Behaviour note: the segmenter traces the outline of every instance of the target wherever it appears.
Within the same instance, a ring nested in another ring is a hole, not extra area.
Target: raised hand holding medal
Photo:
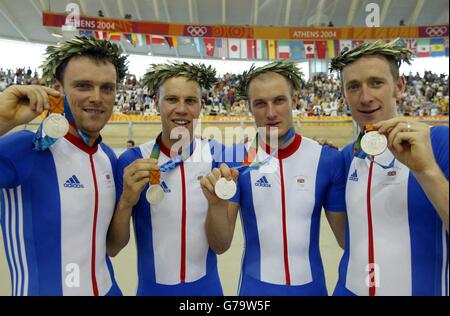
[[[34,150],[41,151],[45,150],[51,146],[60,138],[64,137],[69,131],[70,126],[68,120],[65,116],[65,105],[66,101],[65,97],[61,96],[49,96],[50,108],[45,119],[41,123],[35,135],[33,140],[34,146]]]
[[[389,164],[385,165],[375,161],[374,157],[380,155],[386,151],[388,142],[386,136],[382,133],[376,130],[376,127],[372,125],[366,125],[364,129],[360,134],[354,144],[354,156],[361,159],[368,159],[384,169],[389,169],[394,167],[395,161],[395,156]]]
[[[269,163],[272,157],[276,155],[279,149],[277,149],[262,161],[255,161],[257,153],[258,146],[258,134],[257,134],[254,141],[250,147],[245,157],[243,164],[239,167],[235,168],[235,170],[244,174],[249,172],[252,170],[257,170]],[[224,200],[227,200],[233,197],[237,190],[236,183],[232,180],[227,180],[224,178],[220,178],[215,184],[214,191],[218,197]],[[292,127],[284,136],[281,142],[278,147],[282,146],[290,141],[295,135],[295,131]]]
[[[435,160],[431,143],[430,126],[426,124],[403,117],[397,117],[387,120],[381,121],[373,126],[381,133],[387,135],[388,141],[388,148],[399,161],[415,172],[420,172],[427,169],[431,166],[435,166]]]
[[[13,85],[4,90],[0,97],[0,136],[6,133],[15,127],[20,125],[29,123],[44,111],[50,109],[49,98],[51,96],[59,96],[59,92],[53,89],[41,86],[31,85]]]
[[[237,190],[236,182],[239,175],[239,171],[235,168],[231,168],[223,162],[219,168],[214,168],[209,174],[205,176],[200,180],[200,184],[205,196],[209,202],[214,204],[223,201],[228,200],[234,196]]]

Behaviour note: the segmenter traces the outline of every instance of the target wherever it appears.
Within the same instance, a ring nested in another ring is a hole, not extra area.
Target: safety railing
[[[294,118],[294,124],[298,132],[302,132],[302,125],[340,125],[347,124],[352,125],[354,138],[356,138],[360,130],[356,122],[349,117],[346,119],[338,119],[334,120],[327,116],[327,119],[303,119]],[[127,139],[134,139],[134,125],[160,125],[161,123],[159,120],[143,121],[110,121],[107,125],[128,125]],[[219,120],[201,120],[202,124],[214,125],[221,124],[227,125],[232,124],[234,125],[239,124],[242,129],[248,124],[254,124],[254,119],[238,119],[235,118],[228,120],[223,119]],[[444,118],[442,116],[438,119],[434,119],[431,117],[413,117],[418,120],[418,121],[433,125],[449,124],[449,120],[448,117]],[[32,122],[24,125],[24,129],[27,129],[31,126],[38,126],[40,122]]]

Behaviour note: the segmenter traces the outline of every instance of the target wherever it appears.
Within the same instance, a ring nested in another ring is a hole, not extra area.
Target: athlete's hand
[[[223,177],[227,180],[232,180],[236,182],[239,175],[239,171],[235,169],[229,168],[226,164],[222,163],[220,168],[215,168],[207,175],[203,177],[200,181],[200,183],[203,193],[210,204],[212,205],[223,202],[228,202],[225,200],[223,200],[218,197],[215,192],[215,185],[219,179]]]
[[[435,168],[437,164],[435,160],[432,148],[430,136],[430,126],[404,117],[397,117],[392,119],[380,122],[372,126],[379,131],[378,132],[387,136],[388,142],[388,147],[397,159],[409,168],[412,172],[423,172],[431,168]]]
[[[121,198],[121,202],[128,206],[128,207],[132,207],[138,203],[141,194],[146,184],[150,183],[150,171],[159,171],[158,161],[155,159],[139,159],[136,160],[124,169],[123,184],[123,192]]]
[[[333,142],[328,140],[324,138],[321,138],[313,137],[313,140],[317,141],[321,146],[325,146],[325,145],[338,150],[340,149],[335,145],[334,146]]]
[[[47,87],[36,85],[13,85],[4,90],[4,92],[0,94],[0,136],[15,127],[30,122],[44,111],[50,109],[49,95],[56,96],[60,96],[59,92],[53,89]]]

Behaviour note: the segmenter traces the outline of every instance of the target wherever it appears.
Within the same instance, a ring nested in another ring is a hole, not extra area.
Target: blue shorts
[[[343,286],[341,282],[338,282],[335,289],[333,293],[333,296],[356,296],[356,294],[355,294],[349,290],[344,286]]]
[[[212,273],[196,281],[192,282],[173,285],[149,284],[143,284],[140,280],[138,288],[137,296],[223,296],[223,292],[219,277],[216,273]]]
[[[240,296],[328,296],[327,290],[325,284],[319,284],[322,282],[311,282],[304,285],[292,286],[271,284],[258,280],[247,275],[244,275],[242,279],[241,285],[239,293]]]
[[[111,288],[105,296],[123,296],[122,292],[121,291],[116,282],[113,282],[113,284]]]

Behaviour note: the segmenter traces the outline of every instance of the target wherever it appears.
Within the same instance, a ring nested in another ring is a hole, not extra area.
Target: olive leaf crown
[[[386,43],[382,40],[379,40],[371,42],[366,42],[352,49],[342,49],[339,55],[331,60],[330,71],[336,71],[341,72],[344,67],[363,56],[372,55],[382,55],[389,56],[394,59],[399,68],[402,62],[411,63],[413,52],[407,48],[405,42],[398,38]]]
[[[175,61],[177,62],[173,62],[162,64],[151,64],[149,69],[142,79],[144,86],[148,87],[150,95],[154,95],[158,92],[159,87],[163,85],[166,80],[173,77],[178,77],[182,76],[187,78],[188,80],[192,80],[198,83],[200,87],[208,90],[217,82],[216,71],[212,66],[206,66],[203,64],[192,64],[185,62]]]
[[[56,80],[56,75],[59,67],[67,60],[74,56],[89,55],[110,60],[117,72],[117,81],[120,82],[124,79],[127,73],[128,69],[127,55],[124,55],[121,47],[106,40],[101,40],[93,38],[81,36],[76,36],[75,38],[63,42],[56,46],[48,46],[46,52],[47,58],[41,66],[43,70],[43,78],[47,84],[52,85]]]
[[[270,72],[274,72],[280,74],[292,83],[294,90],[298,90],[302,88],[303,82],[302,78],[303,74],[301,70],[297,66],[295,62],[286,60],[279,60],[260,67],[255,67],[254,63],[249,70],[245,71],[240,75],[238,75],[238,84],[236,90],[237,95],[238,99],[248,99],[248,87],[251,81],[256,77],[264,73]]]

